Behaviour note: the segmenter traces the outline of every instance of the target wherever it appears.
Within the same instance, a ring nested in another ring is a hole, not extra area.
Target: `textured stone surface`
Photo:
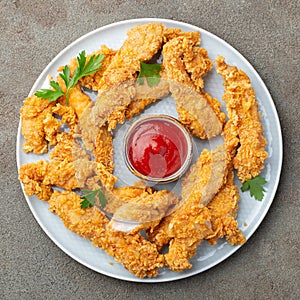
[[[284,1],[237,0],[209,1],[189,0],[159,1],[119,1],[15,0],[0,0],[0,99],[1,103],[0,114],[0,179],[1,193],[0,232],[0,299],[194,299],[300,299],[299,272],[299,165],[299,48],[299,27],[300,4],[298,0]],[[279,188],[269,212],[260,227],[246,245],[224,262],[201,274],[184,280],[156,285],[131,283],[110,278],[92,271],[76,262],[57,247],[46,235],[35,220],[24,199],[18,179],[15,158],[15,148],[20,106],[40,73],[52,58],[67,45],[82,35],[101,26],[117,21],[141,17],[161,17],[187,22],[203,28],[224,39],[242,53],[256,69],[266,84],[273,98],[281,121],[284,143],[284,162]]]

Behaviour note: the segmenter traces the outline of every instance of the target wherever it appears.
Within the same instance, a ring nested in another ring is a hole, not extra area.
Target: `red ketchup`
[[[187,139],[181,128],[168,118],[164,118],[154,117],[155,118],[146,119],[137,124],[130,133],[127,140],[128,159],[133,168],[141,174],[148,177],[155,178],[166,178],[176,173],[182,166],[188,157],[189,152]]]

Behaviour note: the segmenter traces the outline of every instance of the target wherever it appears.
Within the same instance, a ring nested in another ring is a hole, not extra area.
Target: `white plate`
[[[259,202],[250,197],[248,193],[241,193],[240,207],[237,219],[240,227],[247,239],[254,233],[266,214],[273,200],[278,185],[282,162],[282,139],[279,119],[272,99],[265,85],[258,74],[246,59],[236,50],[220,38],[198,27],[184,23],[163,19],[135,19],[116,23],[100,28],[85,35],[68,46],[52,60],[39,77],[30,91],[30,95],[46,84],[48,73],[56,77],[58,67],[65,64],[72,58],[78,55],[80,51],[84,50],[88,53],[98,49],[101,44],[105,44],[110,47],[118,49],[126,37],[126,31],[136,25],[151,22],[162,22],[168,27],[180,28],[184,31],[201,31],[201,46],[206,48],[211,59],[215,59],[218,54],[224,56],[227,63],[234,65],[246,72],[252,82],[259,104],[259,109],[263,116],[262,120],[268,144],[267,149],[269,156],[262,174],[268,182],[265,186],[266,192],[263,201]],[[102,250],[92,246],[88,240],[82,238],[65,228],[61,220],[55,215],[49,212],[47,203],[39,200],[35,197],[28,197],[24,195],[32,212],[37,221],[52,241],[66,253],[80,263],[98,272],[112,277],[130,281],[143,282],[162,282],[175,280],[191,276],[209,269],[222,261],[238,250],[240,246],[231,246],[221,239],[218,244],[212,247],[205,243],[200,246],[197,254],[191,261],[193,265],[192,269],[177,273],[164,269],[160,270],[159,277],[140,279],[131,274],[118,263],[111,263],[115,261]],[[205,89],[221,101],[223,90],[222,79],[213,69],[205,78]],[[32,154],[25,154],[22,150],[22,145],[24,141],[19,123],[17,142],[17,159],[18,167],[25,163],[36,161],[42,157]]]

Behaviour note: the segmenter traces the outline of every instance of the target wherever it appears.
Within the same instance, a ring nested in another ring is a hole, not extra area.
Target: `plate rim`
[[[60,51],[47,65],[35,81],[27,97],[30,97],[39,85],[42,78],[46,75],[48,75],[48,70],[56,60],[68,51],[75,45],[83,40],[96,33],[107,30],[109,28],[125,24],[141,24],[151,22],[171,23],[178,26],[187,26],[207,35],[215,39],[228,48],[237,56],[239,56],[255,76],[263,90],[270,99],[270,104],[275,116],[276,130],[278,134],[278,158],[279,156],[278,172],[275,178],[270,200],[265,207],[257,221],[253,226],[248,235],[247,241],[249,240],[260,225],[268,212],[273,201],[279,185],[282,168],[283,158],[283,142],[280,121],[276,107],[272,97],[266,85],[256,70],[244,56],[236,49],[224,40],[213,33],[195,25],[180,21],[162,18],[135,18],[115,22],[97,28],[83,35],[76,39]],[[187,278],[202,273],[224,261],[242,247],[243,245],[232,246],[232,249],[225,255],[205,267],[201,270],[195,270],[186,274],[182,273],[176,278],[142,278],[135,277],[131,278],[111,272],[101,271],[88,263],[83,261],[74,254],[72,253],[53,236],[43,224],[37,213],[34,209],[28,196],[25,194],[24,185],[20,182],[24,197],[36,221],[54,244],[66,254],[79,263],[96,272],[113,278],[132,282],[155,283],[168,282]],[[16,157],[18,172],[19,174],[20,164],[20,151],[22,151],[21,140],[21,118],[18,125],[16,147]]]

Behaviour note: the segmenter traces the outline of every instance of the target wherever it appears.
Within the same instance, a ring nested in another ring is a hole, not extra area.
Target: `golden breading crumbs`
[[[255,92],[247,75],[236,67],[226,64],[224,58],[220,56],[216,58],[217,64],[217,72],[223,76],[225,91],[223,98],[226,104],[229,119],[232,120],[232,124],[236,129],[236,133],[240,144],[236,155],[233,159],[234,168],[237,169],[238,176],[242,183],[243,182],[257,176],[264,167],[264,162],[268,155],[265,149],[267,143],[265,138],[264,138],[262,125],[260,121],[260,116],[258,110],[258,104],[255,97]]]
[[[211,245],[215,244],[219,238],[225,237],[230,244],[235,245],[241,245],[246,241],[243,233],[239,230],[237,221],[235,219],[237,214],[238,208],[238,202],[240,198],[238,188],[234,184],[234,174],[232,170],[229,170],[226,182],[222,188],[219,192],[214,198],[207,206],[211,215],[211,219],[212,231],[214,232],[207,236],[206,238]]]
[[[171,81],[170,85],[170,89],[175,101],[179,119],[190,131],[194,135],[201,138],[210,138],[221,133],[223,124],[225,120],[225,114],[221,112],[220,105],[216,99],[212,98],[209,94],[202,91],[204,84],[201,78],[212,68],[212,63],[207,55],[207,52],[195,48],[195,41],[184,36],[180,36],[172,39],[163,46],[163,65],[167,78]]]
[[[26,153],[31,152],[38,154],[42,154],[48,152],[48,143],[46,139],[45,127],[48,128],[46,118],[48,115],[48,119],[54,104],[47,101],[41,99],[35,96],[32,96],[25,99],[21,111],[22,134],[26,141],[23,145],[23,149]],[[52,130],[51,134],[49,133],[47,137],[52,141],[54,133]],[[55,129],[58,131],[57,127],[55,125]]]
[[[143,238],[139,233],[129,234],[105,229],[109,221],[104,214],[94,207],[84,209],[80,208],[81,199],[76,193],[65,191],[62,193],[55,191],[49,201],[49,210],[59,216],[62,220],[67,228],[81,236],[89,239],[94,245],[103,249],[110,255],[114,256],[115,260],[123,264],[125,268],[138,277],[150,277],[157,276],[158,272],[157,270],[163,266],[163,256],[159,254],[155,246]]]
[[[25,164],[20,167],[19,174],[19,180],[24,184],[24,188],[25,192],[28,196],[36,195],[41,200],[49,200],[52,193],[52,187],[43,183],[44,178],[48,170],[48,162],[43,160],[38,161],[38,162],[30,164]]]
[[[141,25],[134,27],[127,32],[127,38],[112,59],[111,63],[104,72],[100,81],[99,90],[106,90],[119,83],[133,79],[136,75],[136,72],[140,70],[140,60],[147,61],[151,59],[158,51],[161,47],[163,42],[163,34],[165,27],[162,23],[150,23],[149,24]]]

